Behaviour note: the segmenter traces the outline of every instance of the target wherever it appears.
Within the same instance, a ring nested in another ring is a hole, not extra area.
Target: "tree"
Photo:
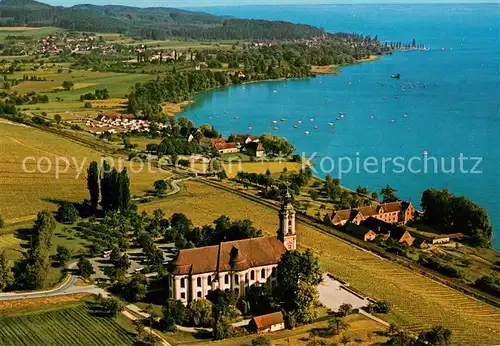
[[[162,321],[163,327],[166,331],[176,331],[176,324],[182,324],[187,319],[188,315],[188,311],[184,304],[179,300],[168,299],[163,309],[163,317]]]
[[[251,346],[271,346],[272,344],[270,340],[264,336],[259,336],[257,337],[251,341]]]
[[[83,256],[81,256],[77,264],[77,267],[79,271],[80,276],[84,279],[87,280],[91,277],[91,275],[95,274],[94,268],[93,268],[92,264],[89,259],[88,259]]]
[[[338,311],[339,315],[344,317],[350,314],[352,310],[352,305],[347,303],[346,303],[339,305]]]
[[[44,288],[46,279],[50,269],[51,264],[49,254],[51,247],[51,239],[56,225],[56,221],[50,212],[46,211],[41,211],[38,215],[33,228],[33,232],[31,240],[30,248],[27,253],[24,253],[22,258],[16,261],[12,270],[17,288],[26,289],[26,290],[33,289]]]
[[[367,195],[368,194],[368,190],[367,188],[360,185],[358,185],[357,189],[356,187],[356,192],[359,194],[363,195]]]
[[[71,81],[63,81],[62,86],[64,90],[69,91],[73,89],[74,85],[75,84]]]
[[[493,232],[488,215],[486,210],[464,197],[457,197],[452,194],[446,189],[439,190],[433,189],[428,189],[423,192],[421,202],[424,213],[425,220],[430,224],[438,227],[448,233],[462,233],[470,237],[469,241],[472,245],[481,246],[490,246]]]
[[[212,308],[213,310],[212,304],[209,300],[205,299],[197,299],[192,301],[189,305],[189,309],[192,322],[195,326],[206,327],[210,326],[212,322]]]
[[[153,185],[156,193],[158,195],[162,195],[168,186],[164,179],[155,181]]]
[[[125,253],[116,261],[114,262],[114,266],[117,270],[121,270],[126,271],[130,268],[131,264],[127,254]]]
[[[56,250],[56,254],[53,258],[58,262],[60,266],[64,266],[71,260],[72,254],[70,249],[63,245],[58,245]]]
[[[372,192],[371,194],[371,198],[378,201],[379,196],[377,192]]]
[[[340,340],[340,343],[344,344],[342,345],[346,345],[350,342],[350,338],[345,335],[344,334]]]
[[[97,207],[99,199],[99,176],[98,165],[96,161],[92,161],[87,170],[87,187],[89,191],[91,207],[92,207],[94,211],[97,210]]]
[[[383,188],[380,193],[381,194],[383,199],[383,203],[387,203],[394,202],[398,200],[398,197],[394,194],[398,191],[394,189],[388,184]]]
[[[245,301],[248,302],[251,314],[256,316],[265,314],[269,312],[271,308],[271,298],[268,290],[263,286],[259,286],[253,285],[248,288],[245,297]]]
[[[11,281],[10,269],[5,252],[4,250],[0,255],[0,292],[3,292],[10,285]]]
[[[348,325],[342,317],[336,316],[332,316],[328,321],[328,325],[330,330],[333,335],[338,335],[343,330],[347,329]]]
[[[417,344],[415,339],[410,335],[402,331],[399,331],[399,332],[391,337],[386,343],[386,345],[399,346],[409,346],[420,345],[418,344]]]
[[[430,330],[421,332],[418,337],[417,344],[421,345],[442,346],[449,345],[451,342],[451,335],[452,335],[451,331],[441,326],[434,326]]]
[[[102,311],[108,316],[111,317],[116,317],[119,312],[123,311],[124,307],[124,305],[122,301],[116,298],[112,297],[108,298],[106,298],[102,299],[100,303]]]
[[[309,194],[310,196],[313,200],[317,200],[318,198],[318,194],[317,190],[313,190],[315,189],[311,190],[310,190]]]
[[[2,216],[0,216],[0,229],[5,227],[5,222]]]
[[[322,274],[319,265],[318,258],[313,256],[312,251],[308,250],[304,252],[294,251],[290,251],[284,254],[277,268],[277,285],[274,291],[274,296],[281,305],[292,323],[289,324],[293,327],[297,323],[308,323],[314,319],[316,313],[315,309],[318,304],[318,294],[316,286],[322,281]]]
[[[58,216],[60,222],[66,224],[71,224],[77,221],[79,214],[77,210],[72,203],[65,202],[63,203],[62,203],[57,212]]]
[[[55,120],[57,124],[61,124],[60,123],[62,120],[62,118],[60,114],[56,114],[54,117],[54,121]]]
[[[123,212],[128,210],[130,205],[130,180],[126,169],[125,167],[119,175],[118,180],[119,209]]]
[[[147,293],[147,288],[146,281],[145,277],[137,275],[128,282],[125,286],[123,290],[123,294],[126,300],[131,302],[135,302],[144,299]]]
[[[223,170],[220,170],[217,174],[218,179],[221,180],[227,179],[228,177],[226,172],[225,169],[221,169]]]

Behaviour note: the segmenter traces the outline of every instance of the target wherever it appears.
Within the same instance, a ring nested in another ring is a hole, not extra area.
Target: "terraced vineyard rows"
[[[102,346],[129,345],[133,344],[133,340],[129,334],[116,323],[113,319],[93,316],[88,313],[87,307],[82,305],[77,307],[63,309],[47,312],[37,313],[25,315],[0,318],[0,345],[6,346],[27,345],[100,345]]]
[[[417,332],[435,325],[442,325],[452,330],[454,343],[468,345],[487,345],[500,344],[500,310],[463,294],[451,288],[409,270],[399,265],[357,248],[334,237],[330,236],[299,222],[298,227],[298,243],[300,248],[311,248],[319,257],[322,268],[345,280],[362,293],[375,299],[386,300],[392,302],[393,312],[384,318],[397,323],[402,328]],[[151,211],[157,208],[163,208],[167,214],[178,212],[185,213],[197,225],[209,224],[219,215],[226,215],[234,219],[250,219],[267,234],[274,234],[278,227],[277,211],[224,191],[195,182],[185,182],[186,191],[164,201],[142,206],[141,210],[145,209]]]

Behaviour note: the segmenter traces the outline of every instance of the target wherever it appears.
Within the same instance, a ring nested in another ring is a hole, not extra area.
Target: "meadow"
[[[33,219],[39,211],[44,209],[53,210],[57,209],[58,201],[82,202],[88,195],[86,184],[86,169],[89,163],[93,160],[100,162],[104,157],[101,153],[70,140],[53,134],[24,125],[0,119],[0,185],[0,213],[7,223],[14,223]],[[127,167],[131,183],[131,191],[133,196],[140,196],[152,190],[154,181],[167,178],[171,175],[166,172],[151,173],[146,169],[138,171],[139,166],[122,160],[122,167]],[[120,168],[117,157],[113,157],[116,167]],[[24,158],[30,158],[25,164],[26,172],[23,167]],[[56,175],[56,167],[60,172],[59,176]]]
[[[392,307],[391,314],[382,317],[407,330],[415,333],[436,325],[442,325],[452,330],[454,343],[475,344],[479,341],[484,344],[498,344],[500,340],[500,310],[463,294],[435,281],[411,271],[397,264],[381,258],[367,251],[355,247],[337,238],[330,236],[299,222],[297,228],[299,248],[303,249],[310,248],[319,258],[322,269],[350,283],[353,288],[374,299],[391,301]],[[196,182],[187,182],[181,193],[163,200],[140,206],[139,210],[151,211],[161,207],[167,214],[184,213],[198,226],[211,223],[221,215],[226,215],[234,219],[251,219],[256,227],[263,230],[265,234],[274,235],[278,227],[277,211],[227,192]]]
[[[95,316],[89,313],[88,309],[83,303],[77,306],[62,308],[50,311],[30,313],[26,314],[5,316],[0,317],[0,344],[5,346],[26,345],[96,345],[109,346],[120,345],[133,345],[133,339],[131,335],[117,323],[115,319]]]
[[[64,29],[53,27],[0,27],[0,41],[3,40],[7,36],[29,36],[35,38],[41,38],[53,34],[57,32],[62,32],[66,30]]]
[[[356,341],[356,345],[372,345],[376,343],[387,341],[387,338],[378,334],[386,330],[384,326],[362,315],[356,314],[347,316],[345,320],[349,325],[348,329],[339,335],[322,337],[315,335],[318,331],[326,329],[328,325],[327,321],[317,322],[303,326],[298,327],[292,330],[286,330],[267,334],[266,336],[274,346],[282,345],[305,346],[309,344],[312,340],[338,344],[343,336],[347,337],[352,341]],[[198,339],[194,338],[192,334],[178,331],[174,334],[170,333],[162,333],[162,336],[173,345],[181,345],[185,344],[194,345],[207,345],[206,341],[202,342]],[[250,345],[252,340],[256,338],[256,334],[251,334],[246,336],[217,341],[210,342],[210,345],[233,346]]]
[[[223,166],[229,179],[236,177],[237,173],[241,171],[249,173],[265,174],[268,169],[271,174],[278,174],[282,172],[286,168],[288,172],[298,172],[301,166],[300,163],[290,162],[246,162],[242,161],[240,162],[236,159],[229,162],[224,162]],[[195,163],[190,166],[197,171],[201,172],[205,172],[210,168],[209,164],[199,163]]]

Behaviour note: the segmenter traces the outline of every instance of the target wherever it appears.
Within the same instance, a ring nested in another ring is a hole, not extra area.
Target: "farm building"
[[[263,157],[265,154],[264,148],[262,144],[262,143],[255,142],[251,142],[247,144],[246,143],[244,150],[246,152],[250,155],[257,157]]]
[[[360,207],[355,209],[334,210],[331,215],[328,215],[331,224],[335,226],[343,226],[348,220],[356,224],[360,224],[360,222],[370,217],[376,218],[385,222],[393,224],[399,223],[404,224],[413,219],[415,214],[415,210],[411,202],[397,201],[398,202],[384,203],[384,204]]]
[[[365,241],[374,241],[378,234],[368,228],[352,223],[346,223],[345,228],[346,232],[349,233],[354,236]]]
[[[258,316],[253,317],[249,324],[249,329],[258,333],[265,333],[278,331],[284,329],[285,325],[283,316],[282,312],[275,312],[269,314]]]
[[[432,244],[440,244],[447,243],[451,240],[450,239],[448,235],[437,235],[432,238]]]
[[[218,143],[214,145],[215,149],[221,154],[232,153],[238,153],[239,151],[239,149],[237,143],[231,142],[227,143]]]
[[[387,240],[388,238],[392,238],[402,244],[407,244],[405,245],[411,246],[415,238],[405,229],[401,227],[397,227],[394,225],[373,217],[370,217],[360,223],[360,225],[372,231],[382,238],[383,240]]]

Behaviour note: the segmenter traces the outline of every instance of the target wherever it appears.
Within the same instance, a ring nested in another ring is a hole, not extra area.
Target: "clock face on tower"
[[[293,249],[293,240],[289,239],[291,240],[287,240],[286,243],[286,248],[289,249]]]

